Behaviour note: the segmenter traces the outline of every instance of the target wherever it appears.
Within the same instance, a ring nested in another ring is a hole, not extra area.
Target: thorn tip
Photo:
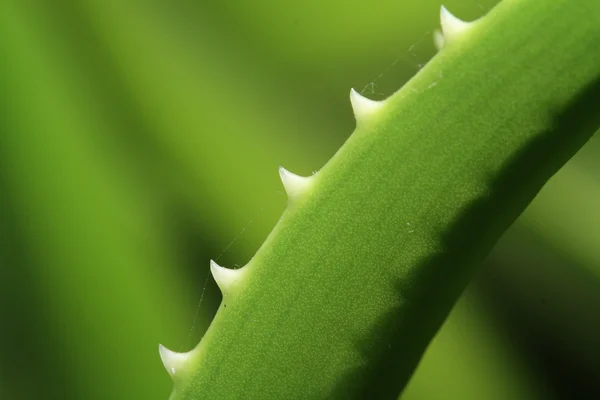
[[[446,43],[454,40],[469,28],[472,22],[467,22],[463,21],[456,17],[442,5],[440,8],[440,18],[441,26],[443,34],[444,42]]]
[[[377,101],[371,100],[358,93],[353,87],[350,92],[350,99],[354,113],[358,125],[373,115],[383,107],[384,101]]]
[[[438,29],[436,29],[433,34],[433,39],[434,45],[438,51],[442,49],[445,41],[443,33]]]
[[[217,284],[221,290],[224,296],[228,292],[232,286],[237,282],[241,275],[241,270],[239,269],[237,270],[225,268],[217,264],[214,260],[210,260],[210,269],[213,276]]]
[[[298,175],[292,173],[284,168],[285,167],[279,166],[279,173],[280,177],[289,199],[296,198],[303,193],[304,193],[311,181],[311,177],[302,177]]]
[[[186,353],[178,353],[170,350],[161,344],[159,344],[159,354],[165,368],[170,376],[174,377],[179,370],[184,366],[190,354]]]

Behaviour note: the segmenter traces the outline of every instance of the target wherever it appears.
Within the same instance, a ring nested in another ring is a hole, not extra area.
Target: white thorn
[[[435,46],[438,51],[442,49],[445,41],[443,33],[438,29],[436,29],[433,34],[433,41]]]
[[[305,192],[311,181],[311,177],[302,177],[292,173],[280,166],[279,169],[279,173],[280,177],[289,199],[296,198]]]
[[[383,101],[377,101],[371,100],[363,96],[356,91],[352,88],[350,92],[350,98],[353,110],[357,124],[360,124],[376,113],[377,111],[381,109],[384,103]]]
[[[242,274],[241,269],[237,269],[237,270],[225,268],[218,265],[215,261],[211,260],[210,263],[210,269],[213,276],[217,284],[221,290],[224,296],[229,292],[231,287],[238,281]]]
[[[169,374],[174,377],[177,372],[185,365],[189,357],[189,353],[180,353],[174,352],[170,350],[161,344],[159,344],[159,353],[164,366]]]
[[[445,43],[453,41],[458,37],[464,32],[470,28],[471,22],[466,22],[459,19],[452,14],[442,5],[440,11],[440,16],[441,26]]]

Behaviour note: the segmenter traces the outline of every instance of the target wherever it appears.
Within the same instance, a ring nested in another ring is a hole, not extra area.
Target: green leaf
[[[463,23],[442,10],[443,48],[408,84],[384,102],[373,102],[352,91],[351,96],[358,128],[339,151],[317,174],[305,179],[280,171],[289,197],[288,207],[269,237],[250,262],[241,270],[229,271],[213,266],[215,277],[224,291],[223,303],[204,338],[192,352],[180,355],[161,348],[161,356],[175,383],[172,399],[395,398],[405,385],[428,344],[474,272],[505,229],[515,220],[550,176],[586,142],[600,122],[595,109],[600,95],[597,82],[600,72],[600,4],[594,0],[567,1],[505,0],[485,17],[472,23]]]

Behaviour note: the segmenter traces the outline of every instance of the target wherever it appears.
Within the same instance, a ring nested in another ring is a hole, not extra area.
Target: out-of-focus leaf
[[[507,339],[503,327],[490,316],[482,305],[477,286],[471,286],[455,306],[447,320],[433,340],[404,392],[400,397],[401,400],[437,400],[458,399],[521,400],[547,399],[547,395],[536,381],[536,377],[523,363],[516,350]]]
[[[187,333],[185,294],[189,292],[189,282],[184,282],[162,226],[158,205],[152,199],[152,193],[139,185],[134,164],[117,151],[109,133],[121,129],[94,99],[94,87],[100,82],[89,82],[62,34],[60,26],[48,11],[49,4],[31,2],[5,1],[0,9],[0,42],[4,57],[0,67],[0,85],[3,99],[0,144],[0,162],[5,190],[9,192],[14,208],[14,217],[21,228],[28,256],[26,260],[15,258],[6,268],[28,269],[28,284],[39,296],[38,305],[45,317],[35,334],[54,338],[53,347],[42,349],[46,363],[51,356],[54,364],[44,364],[47,369],[63,369],[68,377],[68,387],[63,387],[63,393],[49,392],[33,378],[21,383],[32,387],[37,398],[125,399],[167,397],[170,384],[156,354],[158,340],[177,341]]]

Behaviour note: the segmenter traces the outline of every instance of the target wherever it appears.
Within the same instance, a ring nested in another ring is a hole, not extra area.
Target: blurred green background
[[[167,399],[172,385],[157,355],[159,341],[175,351],[186,351],[198,343],[221,299],[207,268],[211,258],[226,266],[243,265],[252,256],[276,222],[287,201],[276,172],[279,164],[301,175],[318,170],[353,131],[354,122],[347,94],[352,86],[374,100],[390,95],[412,76],[435,54],[431,36],[438,25],[440,1],[393,0],[272,2],[267,0],[206,2],[185,1],[2,0],[0,10],[0,399]],[[551,399],[600,398],[600,140],[597,135],[548,185],[498,245],[433,342],[402,399]],[[448,0],[444,4],[459,17],[473,20],[493,7],[494,0]]]

